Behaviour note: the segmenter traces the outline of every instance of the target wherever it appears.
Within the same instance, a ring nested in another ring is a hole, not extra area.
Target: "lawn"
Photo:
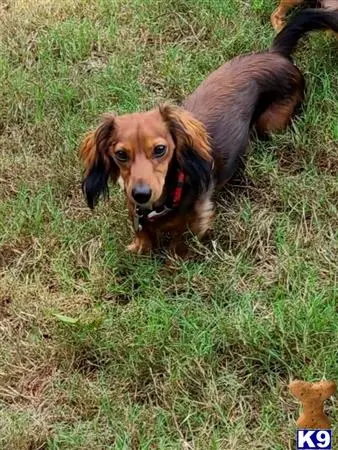
[[[8,0],[0,4],[0,197],[0,448],[5,450],[70,449],[191,449],[282,450],[295,448],[295,427],[299,406],[286,387],[293,377],[312,381],[338,378],[337,262],[338,226],[338,112],[337,41],[326,33],[317,34],[300,44],[295,60],[304,72],[308,85],[305,107],[289,129],[265,142],[252,142],[245,177],[217,198],[217,220],[208,242],[192,242],[192,257],[184,261],[154,256],[136,257],[125,250],[132,237],[121,192],[113,187],[109,199],[92,212],[87,209],[81,193],[82,168],[76,151],[83,134],[96,124],[101,113],[113,110],[120,113],[146,109],[165,100],[181,101],[209,72],[237,54],[266,49],[275,35],[268,19],[277,2],[262,0]],[[337,424],[337,400],[330,400],[326,407]]]

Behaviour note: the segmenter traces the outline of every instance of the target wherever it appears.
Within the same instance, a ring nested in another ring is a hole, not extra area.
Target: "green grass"
[[[209,243],[193,243],[194,257],[187,261],[164,261],[158,257],[136,257],[125,252],[131,237],[122,195],[115,187],[109,200],[91,214],[84,203],[80,187],[82,169],[76,152],[83,133],[95,125],[100,114],[113,109],[119,113],[145,109],[164,100],[181,101],[213,69],[237,54],[268,48],[274,34],[268,18],[275,5],[269,0],[242,1],[238,0],[58,0],[17,0],[0,7],[0,148],[1,156],[0,191],[0,449],[8,449],[250,449],[294,449],[294,430],[299,406],[286,389],[289,380],[298,377],[311,381],[338,378],[337,267],[338,115],[337,43],[328,34],[318,34],[300,45],[296,60],[306,76],[308,91],[304,109],[290,129],[264,143],[254,141],[248,161],[245,182],[219,197],[216,223]],[[332,400],[326,406],[337,423],[336,401]]]

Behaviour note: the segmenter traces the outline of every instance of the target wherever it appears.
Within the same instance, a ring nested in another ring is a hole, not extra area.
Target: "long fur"
[[[211,181],[211,172],[212,158],[208,135],[203,124],[196,119],[187,111],[176,106],[164,105],[160,107],[161,115],[167,124],[176,146],[175,153],[175,158],[187,177],[187,181],[193,189],[195,194],[199,195],[207,190]]]
[[[119,175],[119,169],[109,152],[109,150],[113,142],[114,132],[115,128],[113,116],[107,116],[95,132],[90,132],[83,141],[80,150],[80,155],[84,163],[86,170],[85,177],[82,184],[82,188],[87,201],[88,206],[93,209],[101,195],[106,195],[108,192],[108,181],[110,177],[115,183]]]

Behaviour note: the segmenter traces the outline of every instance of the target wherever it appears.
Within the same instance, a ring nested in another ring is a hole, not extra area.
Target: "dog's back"
[[[185,108],[204,124],[211,139],[211,144],[216,167],[216,176],[218,185],[224,184],[233,174],[239,159],[247,149],[251,127],[256,124],[259,118],[272,103],[286,102],[294,97],[296,92],[303,91],[303,78],[298,69],[287,59],[280,55],[266,52],[259,54],[240,56],[225,64],[210,75],[184,103]],[[278,113],[283,127],[289,122]],[[296,96],[300,99],[301,95]]]
[[[216,169],[216,181],[219,186],[226,183],[233,174],[241,157],[246,151],[249,140],[250,130],[254,125],[260,134],[279,131],[287,126],[297,107],[303,99],[304,83],[302,74],[291,61],[291,54],[295,49],[300,38],[309,31],[316,30],[331,29],[338,32],[338,13],[326,10],[308,9],[296,15],[282,31],[276,36],[270,51],[254,54],[240,56],[226,63],[209,76],[184,103],[184,107],[204,124],[210,137]]]

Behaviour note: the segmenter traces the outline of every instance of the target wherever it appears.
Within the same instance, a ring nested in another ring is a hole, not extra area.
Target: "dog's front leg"
[[[194,209],[188,218],[185,219],[186,231],[191,230],[189,231],[200,239],[202,239],[211,226],[215,215],[214,210],[214,206],[209,195],[207,195],[196,202]],[[180,227],[180,231],[172,233],[172,239],[170,245],[169,251],[176,256],[183,258],[187,256],[189,249],[187,242],[187,233],[183,231],[183,227]]]
[[[200,240],[204,235],[211,227],[215,215],[213,202],[211,201],[210,196],[205,196],[207,197],[201,199],[196,202],[195,207],[194,213],[190,221],[189,226],[193,234],[195,234]]]
[[[144,254],[150,252],[152,249],[153,245],[151,237],[148,232],[141,230],[143,231],[140,231],[136,232],[134,240],[131,244],[127,247],[128,251],[139,254]]]
[[[189,249],[186,240],[186,235],[181,233],[182,234],[173,234],[170,242],[169,249],[169,254],[170,254],[174,257],[185,258],[187,255]]]

